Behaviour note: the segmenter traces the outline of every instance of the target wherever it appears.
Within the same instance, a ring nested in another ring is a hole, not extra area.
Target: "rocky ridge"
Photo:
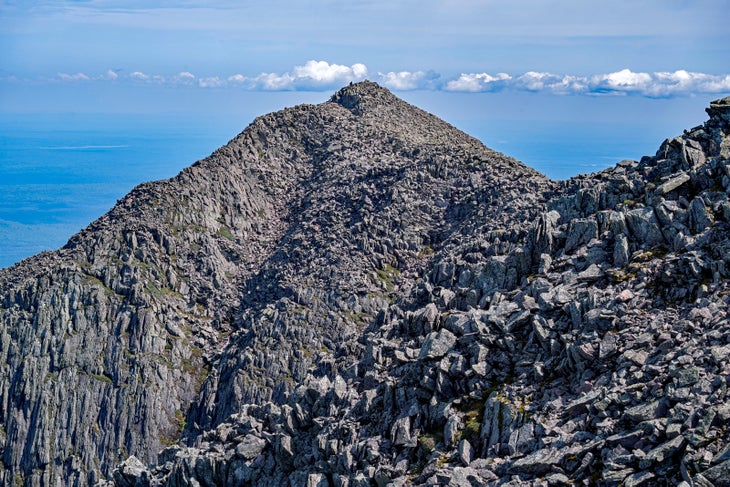
[[[600,173],[557,183],[500,154],[368,81],[345,87],[322,105],[296,107],[261,117],[227,145],[170,180],[142,185],[58,252],[42,254],[0,272],[2,484],[53,485],[112,483],[119,485],[561,485],[567,483],[728,485],[730,462],[726,398],[730,345],[727,317],[730,201],[730,98],[711,103],[707,123],[663,143],[655,156],[621,163]]]

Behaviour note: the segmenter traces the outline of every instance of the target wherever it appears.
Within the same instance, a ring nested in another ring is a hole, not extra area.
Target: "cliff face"
[[[598,174],[555,183],[369,82],[347,86],[322,105],[296,107],[261,117],[227,145],[170,180],[141,185],[59,251],[42,254],[0,272],[0,441],[3,484],[62,485],[111,481],[121,485],[360,485],[525,483],[537,478],[550,484],[584,480],[631,485],[665,482],[723,483],[730,473],[726,396],[730,346],[727,320],[730,200],[730,107],[726,98],[710,105],[708,123],[662,144],[656,156],[622,163]]]

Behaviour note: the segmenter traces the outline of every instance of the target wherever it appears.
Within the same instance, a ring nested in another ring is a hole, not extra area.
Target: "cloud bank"
[[[487,73],[463,74],[457,79],[447,82],[443,88],[448,91],[485,92],[509,89],[533,92],[545,92],[557,94],[593,94],[638,95],[648,97],[667,97],[706,93],[717,93],[730,92],[730,75],[715,75],[678,70],[673,72],[656,72],[652,73],[634,72],[628,69],[624,69],[617,72],[587,76],[560,75],[551,73],[530,71],[518,76],[511,76],[505,73],[500,73],[494,76]]]
[[[241,74],[234,74],[225,80],[230,84],[235,84],[251,90],[275,91],[317,89],[327,89],[354,81],[360,81],[366,79],[368,74],[367,68],[364,64],[358,63],[348,66],[336,64],[331,64],[325,61],[319,61],[309,60],[302,66],[295,66],[291,71],[282,74],[272,73],[264,73],[251,77]]]
[[[239,73],[223,76],[199,77],[188,71],[169,76],[133,71],[128,74],[110,70],[100,76],[93,76],[80,72],[74,74],[60,73],[53,80],[61,82],[122,81],[163,85],[208,88],[236,87],[253,91],[326,91],[348,83],[371,79],[395,91],[424,90],[473,93],[484,92],[514,91],[547,93],[563,95],[630,95],[661,98],[707,93],[721,93],[730,92],[730,74],[717,75],[679,70],[671,72],[636,72],[626,69],[610,73],[581,76],[532,71],[516,75],[501,72],[492,74],[487,72],[463,73],[456,77],[445,77],[434,71],[396,71],[371,73],[363,63],[357,63],[350,66],[311,60],[284,73],[265,72],[253,76]]]

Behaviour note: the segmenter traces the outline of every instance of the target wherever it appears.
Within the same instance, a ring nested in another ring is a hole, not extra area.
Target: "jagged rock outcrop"
[[[600,173],[556,183],[399,99],[371,82],[346,86],[325,104],[292,108],[261,117],[227,145],[170,180],[141,185],[58,252],[42,254],[0,272],[2,484],[53,485],[108,483],[119,485],[560,485],[570,482],[635,485],[673,484],[726,485],[730,467],[727,396],[730,344],[727,315],[730,205],[730,100],[712,102],[708,122],[662,144],[656,156],[621,163]]]

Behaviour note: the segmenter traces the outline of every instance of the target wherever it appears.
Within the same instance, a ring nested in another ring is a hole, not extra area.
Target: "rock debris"
[[[343,87],[327,103],[294,107],[258,118],[227,145],[168,180],[142,184],[60,250],[37,255],[0,272],[0,481],[4,485],[212,486],[217,485],[297,486],[514,485],[730,486],[730,326],[727,315],[730,298],[730,97],[710,104],[706,123],[662,143],[655,155],[566,181],[553,181],[396,97],[372,82]]]

